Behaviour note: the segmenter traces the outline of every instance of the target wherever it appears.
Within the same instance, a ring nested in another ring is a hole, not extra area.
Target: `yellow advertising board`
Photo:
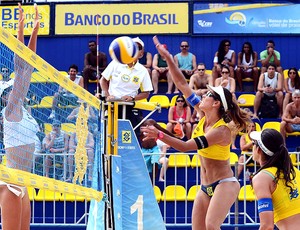
[[[55,34],[59,35],[74,34],[97,34],[97,24],[99,34],[140,34],[179,33],[188,33],[188,3],[144,3],[142,4],[70,4],[56,5],[55,28]]]
[[[2,27],[8,30],[11,34],[16,35],[17,35],[18,20],[19,16],[19,12],[17,4],[15,5],[17,6],[0,6],[0,19],[1,27]],[[39,15],[40,24],[40,28],[38,34],[39,35],[49,35],[50,19],[50,9],[49,5],[38,5]],[[25,18],[25,22],[24,35],[30,35],[32,31],[33,27],[33,21],[35,13],[33,5],[29,6],[28,5],[26,6],[22,6],[22,7],[24,11]]]

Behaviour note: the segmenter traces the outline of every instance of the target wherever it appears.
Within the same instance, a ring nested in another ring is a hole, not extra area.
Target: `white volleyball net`
[[[98,121],[100,104],[99,100],[68,78],[68,70],[58,71],[20,42],[6,30],[0,27],[0,52],[1,120],[0,143],[1,153],[0,180],[14,184],[82,196],[87,199],[102,200],[102,193],[91,188],[93,177],[95,153],[99,150],[99,132]]]

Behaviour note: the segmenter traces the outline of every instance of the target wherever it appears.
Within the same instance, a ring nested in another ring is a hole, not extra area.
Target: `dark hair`
[[[230,72],[230,70],[228,66],[223,65],[221,69],[222,71],[224,68],[228,70],[229,74]]]
[[[227,89],[223,87],[225,97],[228,107],[228,111],[227,109],[226,113],[222,103],[221,97],[217,94],[215,94],[220,102],[222,106],[220,106],[219,111],[220,116],[223,118],[226,123],[228,123],[231,121],[235,122],[236,129],[240,131],[247,128],[247,121],[248,123],[251,119],[250,118],[250,114],[244,110],[240,109],[240,108],[235,101],[233,101],[232,97],[232,93]]]
[[[275,42],[272,40],[268,40],[267,44],[268,43],[274,44],[273,45],[275,48]]]
[[[198,63],[197,67],[199,65],[203,65],[206,69],[206,65],[203,63]]]
[[[184,102],[183,106],[184,108],[188,106],[186,101],[183,95],[178,95],[176,98],[175,106],[177,106],[177,100],[180,98],[182,98]]]
[[[72,64],[69,68],[69,72],[71,68],[76,70],[77,73],[78,71],[78,66],[74,64]]]
[[[95,40],[91,40],[87,43],[90,44],[88,43],[93,43],[97,44]]]
[[[290,68],[288,71],[288,75],[292,69],[293,70],[296,72],[295,81],[294,83],[295,89],[300,89],[300,79],[298,70],[294,67]]]
[[[225,54],[226,56],[225,50],[224,48],[226,43],[229,43],[230,46],[231,44],[230,40],[226,39],[225,39],[221,41],[218,48],[218,63],[221,64],[223,62],[224,58]]]
[[[244,45],[248,45],[249,47],[249,53],[253,55],[254,57],[254,53],[252,45],[250,42],[247,41],[243,43],[241,52],[243,55],[244,51]]]
[[[261,134],[261,140],[267,149],[268,149],[274,153],[273,157],[266,154],[263,155],[266,161],[266,162],[256,173],[256,174],[262,170],[271,167],[276,167],[277,171],[275,176],[276,178],[276,182],[281,178],[280,175],[281,171],[283,173],[283,177],[285,181],[285,185],[291,189],[292,192],[292,180],[294,180],[296,176],[296,173],[293,166],[287,149],[284,143],[284,140],[282,136],[277,130],[273,129],[264,129]]]
[[[267,69],[271,66],[275,68],[276,71],[276,65],[274,63],[270,63],[267,65]]]

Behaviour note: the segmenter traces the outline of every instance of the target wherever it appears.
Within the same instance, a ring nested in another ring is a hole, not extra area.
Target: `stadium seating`
[[[254,102],[255,96],[254,94],[241,94],[238,98],[238,105],[241,107],[252,107],[254,106]]]
[[[68,133],[69,134],[76,132],[76,128],[75,124],[71,123],[62,123],[61,126],[61,130],[62,130]]]
[[[255,200],[255,196],[254,191],[251,185],[245,185],[240,188],[240,191],[238,196],[238,200],[241,201],[245,201],[243,200],[249,201],[253,201]]]
[[[191,163],[189,155],[182,153],[174,153],[169,156],[169,167],[190,167]]]
[[[160,188],[158,186],[154,186],[153,188],[155,197],[156,197],[157,202],[160,202],[162,196]]]
[[[188,202],[189,201],[194,201],[196,197],[197,193],[201,188],[200,189],[200,185],[194,185],[189,189],[187,197]]]
[[[152,95],[150,99],[149,98],[149,102],[154,102],[160,104],[162,108],[169,108],[170,103],[169,98],[165,95]]]
[[[234,166],[237,161],[238,163],[238,155],[236,153],[232,152],[230,152],[230,165],[233,166]]]
[[[162,127],[162,128],[166,129],[167,126],[166,123],[162,122],[158,122],[156,123]]]
[[[37,194],[35,200],[38,201],[59,201],[61,197],[61,193],[56,192],[47,190],[40,189]]]
[[[36,194],[37,196],[35,188],[31,187],[27,187],[27,189],[30,201],[32,201],[36,199]]]
[[[179,185],[168,185],[163,192],[161,200],[164,201],[185,201],[186,197],[186,190],[183,186]]]
[[[265,122],[262,128],[262,130],[266,129],[268,128],[278,130],[276,131],[280,132],[280,122],[278,121],[267,121],[269,122]]]
[[[52,108],[52,104],[53,102],[54,96],[46,96],[44,97],[43,97],[41,101],[38,105],[37,105],[33,107],[42,108]]]
[[[196,153],[195,153],[192,158],[191,164],[191,168],[192,166],[193,168],[196,167],[200,167],[201,165],[200,159],[198,154]]]

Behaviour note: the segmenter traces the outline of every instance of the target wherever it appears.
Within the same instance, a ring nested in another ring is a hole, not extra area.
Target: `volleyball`
[[[138,48],[136,44],[130,37],[126,36],[121,36],[123,37],[119,37],[113,40],[109,47],[109,53],[112,59],[117,61],[120,63],[124,64],[128,64],[134,62],[138,55]]]

